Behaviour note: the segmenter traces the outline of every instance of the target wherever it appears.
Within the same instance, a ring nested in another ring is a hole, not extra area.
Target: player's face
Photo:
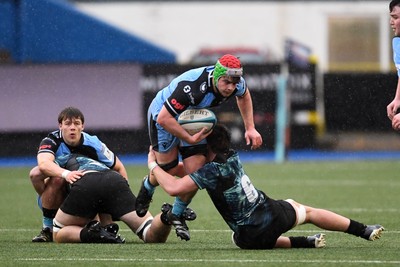
[[[218,89],[220,94],[224,97],[229,97],[234,91],[236,87],[240,80],[240,78],[227,76],[222,76],[218,81]]]
[[[82,121],[78,118],[69,118],[71,119],[66,119],[62,121],[62,122],[59,126],[61,132],[65,143],[71,146],[77,146],[79,143],[81,138],[81,134],[84,128]]]
[[[393,31],[395,36],[400,36],[400,8],[399,6],[395,6],[390,14],[390,25]]]

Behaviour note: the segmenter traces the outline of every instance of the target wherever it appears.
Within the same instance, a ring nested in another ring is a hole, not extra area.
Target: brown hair
[[[389,11],[392,12],[392,10],[393,10],[395,6],[400,6],[400,0],[392,0],[389,5]]]
[[[77,119],[81,119],[83,125],[84,123],[84,116],[82,112],[77,108],[73,107],[67,107],[61,111],[58,117],[58,122],[61,123],[65,120],[74,118]]]
[[[230,148],[231,144],[231,137],[229,131],[227,127],[221,124],[217,124],[214,128],[212,132],[206,139],[208,144],[213,152],[217,154],[223,154],[228,152]]]

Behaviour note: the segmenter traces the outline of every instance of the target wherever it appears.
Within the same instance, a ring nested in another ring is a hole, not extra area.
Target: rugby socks
[[[144,186],[150,195],[153,195],[156,187],[151,184],[149,180],[149,177],[147,177],[144,181]]]
[[[172,213],[177,216],[180,217],[182,217],[181,216],[187,207],[190,203],[191,202],[187,203],[185,202],[178,197],[176,197],[174,202],[173,204]]]
[[[57,212],[57,209],[47,209],[42,207],[43,217],[43,228],[50,228],[51,232],[52,231],[53,225],[53,219],[54,219]]]
[[[291,243],[291,247],[294,248],[314,248],[315,246],[314,244],[309,242],[307,238],[308,237],[302,236],[295,236],[297,237],[290,236],[289,238]]]
[[[366,227],[367,226],[363,224],[356,221],[350,219],[350,224],[348,228],[345,232],[349,234],[351,234],[357,236],[361,236],[363,234]]]

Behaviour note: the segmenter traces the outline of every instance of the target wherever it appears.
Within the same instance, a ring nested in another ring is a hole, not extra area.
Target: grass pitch
[[[381,239],[373,242],[367,241],[347,234],[320,230],[312,225],[304,225],[286,233],[290,235],[311,235],[321,232],[326,233],[327,247],[322,249],[308,249],[242,250],[234,246],[231,241],[231,232],[214,208],[205,191],[199,191],[190,205],[198,214],[198,218],[189,224],[191,231],[191,240],[187,242],[179,240],[173,230],[166,244],[144,244],[121,222],[121,233],[128,242],[122,245],[108,244],[78,244],[32,243],[31,238],[37,234],[41,227],[41,213],[36,204],[36,196],[28,177],[29,168],[0,168],[0,266],[68,266],[72,265],[89,266],[256,266],[400,266],[400,164],[395,161],[352,161],[350,162],[290,162],[282,164],[269,163],[244,165],[255,186],[267,193],[270,197],[278,199],[292,198],[303,204],[328,209],[367,224],[381,223],[386,229]],[[135,195],[138,191],[141,179],[146,173],[146,166],[127,166],[131,186]],[[173,199],[165,194],[161,188],[157,188],[150,210],[154,214],[158,212],[163,202],[172,203]]]

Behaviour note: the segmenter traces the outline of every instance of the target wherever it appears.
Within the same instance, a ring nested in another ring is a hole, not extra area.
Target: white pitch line
[[[139,259],[133,258],[129,259],[117,258],[106,258],[102,259],[96,258],[19,258],[14,261],[74,261],[85,262],[83,261],[92,262],[103,262],[107,261],[114,262],[152,262],[156,261],[163,262],[190,262],[194,263],[198,262],[209,263],[227,263],[231,262],[240,263],[320,263],[324,264],[328,263],[339,264],[339,263],[344,264],[386,264],[396,265],[400,264],[400,261],[393,261],[371,260],[278,260],[268,259],[264,260],[238,259]]]

